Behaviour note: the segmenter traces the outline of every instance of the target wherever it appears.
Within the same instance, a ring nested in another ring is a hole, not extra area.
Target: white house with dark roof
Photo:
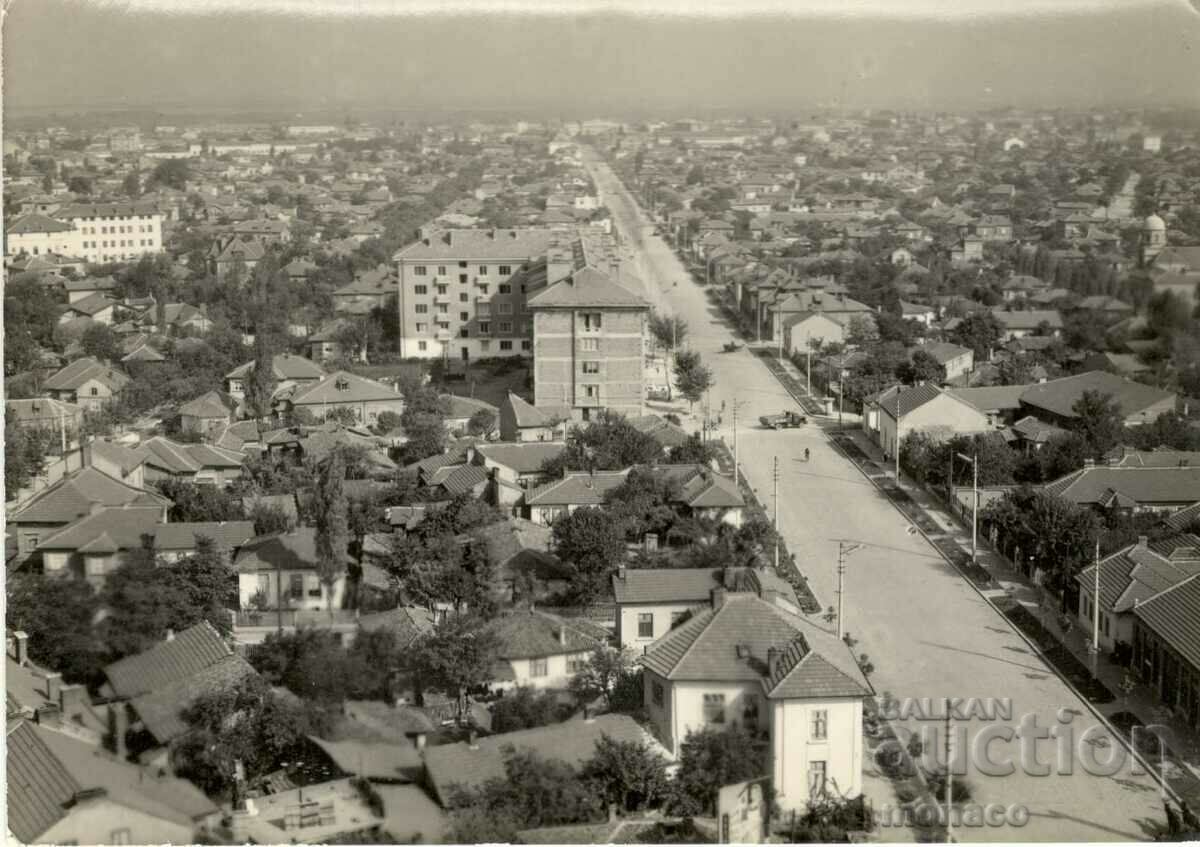
[[[565,688],[573,675],[585,665],[594,649],[606,642],[607,634],[602,628],[591,625],[581,619],[566,619],[531,607],[514,611],[489,621],[485,629],[488,638],[495,643],[497,659],[492,678],[494,687],[502,688],[527,686],[537,688]]]
[[[563,478],[549,482],[528,492],[525,499],[524,516],[535,523],[548,526],[560,515],[569,514],[582,507],[603,505],[605,495],[623,484],[629,470],[616,471],[568,472]]]
[[[85,357],[72,362],[46,380],[43,387],[51,398],[79,405],[88,411],[98,411],[114,399],[129,382],[129,377],[115,368],[92,357]]]
[[[272,362],[272,381],[275,387],[284,382],[301,386],[316,383],[328,374],[319,364],[304,357],[287,353],[273,355]],[[255,363],[253,360],[236,368],[224,376],[226,393],[240,402],[244,399],[246,382],[250,379]]]
[[[498,423],[501,440],[517,442],[530,441],[553,441],[565,437],[565,423],[571,419],[571,411],[566,405],[559,408],[537,407],[510,391],[501,402],[498,411]]]
[[[888,456],[895,456],[898,448],[908,434],[915,432],[924,432],[944,439],[957,434],[970,434],[990,431],[992,427],[988,415],[953,393],[928,383],[911,386],[897,385],[882,392],[867,403],[862,420],[864,429]]]
[[[713,594],[710,608],[700,610],[654,643],[640,660],[644,673],[644,701],[656,738],[676,755],[690,732],[739,725],[769,744],[769,769],[780,808],[804,812],[812,798],[828,795],[855,797],[862,792],[863,732],[863,700],[875,694],[848,647],[832,634],[779,606],[770,593],[730,593],[718,588]]]
[[[373,425],[383,412],[403,413],[405,400],[396,390],[382,383],[344,371],[335,371],[315,382],[300,386],[291,391],[276,391],[276,405],[285,411],[305,408],[316,420],[323,420],[333,409],[347,409],[353,414],[356,422],[365,425]]]

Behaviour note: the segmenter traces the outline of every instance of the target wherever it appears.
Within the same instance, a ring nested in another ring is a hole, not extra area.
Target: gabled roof
[[[880,393],[876,398],[876,402],[880,408],[894,419],[902,418],[941,395],[946,393],[932,383],[912,386],[896,385]]]
[[[75,312],[90,317],[118,305],[116,301],[99,292],[96,292],[69,304],[66,308],[68,312]]]
[[[923,351],[935,359],[939,364],[944,365],[956,358],[972,353],[971,349],[947,342],[937,342],[921,346],[915,349]]]
[[[635,429],[655,439],[665,450],[685,444],[690,438],[689,434],[681,427],[657,415],[648,414],[641,416],[628,418],[627,423]]]
[[[45,832],[68,814],[73,801],[83,792],[98,789],[117,805],[186,827],[191,827],[219,810],[200,790],[186,780],[160,774],[118,759],[100,748],[62,732],[21,720],[9,726],[7,736],[8,829],[23,843],[37,843]]]
[[[568,473],[563,479],[555,480],[530,491],[526,497],[526,505],[531,506],[596,506],[603,505],[605,494],[623,484],[629,470],[617,471],[575,472]]]
[[[645,667],[669,680],[694,682],[759,682],[767,698],[778,699],[870,696],[874,692],[845,643],[806,620],[750,593],[726,593],[715,608],[700,611],[650,646],[641,661]],[[777,665],[771,669],[769,662],[771,648],[779,652]]]
[[[552,427],[563,420],[571,418],[569,413],[562,415],[557,408],[553,409],[541,407],[535,407],[513,392],[509,391],[502,402],[500,409],[507,407],[511,410],[517,428],[531,428]]]
[[[131,704],[147,730],[159,744],[165,744],[186,733],[189,728],[181,713],[203,695],[228,688],[242,680],[258,674],[239,654],[230,654],[223,657],[196,672],[154,689],[133,699]]]
[[[712,590],[723,585],[723,571],[706,568],[666,568],[658,569],[626,568],[611,578],[615,603],[705,603],[709,600]]]
[[[1015,410],[1020,408],[1020,398],[1028,386],[1022,385],[1015,386],[999,386],[968,388],[947,388],[948,393],[966,402],[982,412]]]
[[[1067,430],[1042,421],[1033,416],[1026,416],[1013,424],[1012,430],[1024,440],[1035,443],[1044,443],[1058,436],[1066,434]]]
[[[547,308],[622,308],[649,309],[649,302],[608,275],[589,266],[576,271],[569,276],[539,291],[527,299],[527,309]]]
[[[1021,396],[1022,403],[1068,418],[1076,417],[1073,407],[1087,390],[1111,395],[1127,418],[1154,405],[1174,400],[1175,395],[1153,387],[1134,382],[1104,371],[1092,371],[1084,373],[1029,386]]]
[[[103,439],[96,439],[91,444],[92,459],[98,458],[105,460],[120,468],[122,476],[126,476],[132,471],[145,462],[145,455],[138,450],[130,448],[120,443]]]
[[[44,215],[35,213],[21,216],[15,220],[6,228],[7,234],[12,235],[39,233],[52,233],[73,231],[73,225]]]
[[[668,479],[679,486],[679,502],[693,509],[710,508],[740,508],[744,506],[744,500],[732,479],[715,472],[705,465],[655,465],[648,470],[658,477]]]
[[[1174,513],[1167,518],[1164,523],[1171,528],[1178,531],[1187,529],[1195,523],[1200,522],[1200,500],[1191,505]]]
[[[1195,669],[1200,669],[1200,574],[1196,574],[1134,607],[1133,613]]]
[[[4,403],[6,420],[17,422],[27,422],[50,426],[58,426],[64,418],[68,424],[74,423],[83,416],[83,408],[77,405],[47,397],[36,397],[24,399],[6,399]]]
[[[506,443],[481,444],[476,449],[477,453],[489,460],[520,474],[538,473],[546,461],[557,458],[567,448],[564,442],[517,442]]]
[[[94,503],[111,508],[127,505],[138,507],[153,506],[160,510],[170,505],[171,501],[153,492],[140,489],[117,480],[92,467],[86,467],[66,477],[36,496],[11,519],[16,523],[33,523],[66,524],[88,515]]]
[[[1044,323],[1055,330],[1063,327],[1061,313],[1056,310],[1038,310],[1008,311],[1001,307],[996,307],[991,312],[1005,329],[1012,330],[1034,330]]]
[[[290,532],[263,536],[253,539],[241,548],[234,563],[235,570],[239,573],[256,573],[261,571],[292,570],[315,570],[317,558],[314,527],[301,527]],[[351,561],[348,553],[343,556],[346,562]]]
[[[442,487],[453,496],[473,491],[475,487],[488,480],[488,473],[486,469],[480,466],[472,464],[467,464],[453,469],[443,477],[430,482]]]
[[[160,524],[154,528],[154,547],[156,551],[190,551],[195,549],[197,539],[203,537],[211,539],[219,550],[226,551],[239,547],[255,536],[253,521],[222,521],[218,522],[189,522]]]
[[[172,474],[193,474],[205,468],[234,468],[243,466],[244,457],[232,451],[204,444],[175,442],[161,436],[156,436],[143,442],[138,449],[145,455],[147,464],[163,469]]]
[[[1100,605],[1105,609],[1119,613],[1129,611],[1137,604],[1200,572],[1200,538],[1185,532],[1147,544],[1136,543],[1110,555],[1100,561]],[[1076,575],[1076,581],[1090,592],[1094,589],[1097,565],[1091,565]]]
[[[336,371],[311,384],[298,387],[291,397],[290,402],[294,405],[306,405],[310,406],[343,403],[355,403],[375,401],[402,401],[402,396],[392,389],[376,381],[344,371]]]
[[[272,375],[277,380],[294,380],[299,381],[318,380],[326,375],[326,371],[317,363],[304,357],[285,353],[273,355],[272,362]],[[225,375],[224,379],[243,379],[248,378],[255,362],[251,360]]]
[[[104,673],[117,699],[129,699],[170,686],[195,674],[231,655],[231,650],[210,623],[203,621],[140,653],[120,660],[105,667]]]
[[[180,406],[178,413],[182,416],[215,419],[228,419],[236,405],[232,398],[223,392],[216,390],[212,390]]]
[[[552,241],[561,234],[545,229],[455,229],[433,233],[429,238],[417,241],[399,250],[394,254],[393,259],[406,261],[471,260],[493,260],[528,261],[546,253]]]
[[[129,377],[112,367],[103,363],[92,357],[84,357],[73,362],[48,378],[44,384],[44,389],[69,391],[76,390],[90,380],[94,379],[106,385],[114,392],[118,391],[129,382]]]
[[[1045,485],[1046,491],[1081,505],[1106,507],[1113,504],[1140,505],[1190,503],[1200,500],[1200,467],[1184,467],[1162,468],[1093,466],[1081,469]]]

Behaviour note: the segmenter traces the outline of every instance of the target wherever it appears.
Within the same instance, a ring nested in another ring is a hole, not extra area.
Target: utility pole
[[[946,812],[946,839],[948,844],[953,841],[952,828],[952,789],[953,781],[951,716],[948,696],[944,702],[946,716],[945,721],[946,740],[945,744],[946,764],[945,802]]]
[[[778,520],[778,510],[779,500],[778,496],[779,468],[778,458],[777,455],[774,459],[773,477],[774,489],[773,499],[774,501],[773,508],[774,512],[773,519],[773,527],[775,535],[774,542],[774,566],[777,573],[779,564],[779,543]]]
[[[811,396],[811,359],[812,349],[810,345],[806,351],[806,392],[810,398]]]
[[[1092,655],[1098,655],[1099,651],[1100,599],[1100,543],[1098,538],[1095,545],[1094,566],[1093,595],[1092,599],[1093,613],[1093,628],[1091,648]]]
[[[842,641],[844,634],[844,581],[846,569],[845,561],[848,555],[864,546],[859,543],[853,543],[843,540],[838,540],[837,578],[837,638]]]

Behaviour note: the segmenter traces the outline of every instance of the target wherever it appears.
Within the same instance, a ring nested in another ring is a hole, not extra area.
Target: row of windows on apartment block
[[[512,302],[502,302],[498,304],[498,313],[503,314],[512,314],[514,310]],[[491,311],[491,303],[478,303],[476,307],[478,312],[481,316],[490,315]],[[429,304],[423,303],[416,303],[413,310],[417,313],[428,313],[429,308]],[[459,295],[459,303],[469,303],[471,298],[465,293]],[[444,303],[437,304],[438,311],[443,312],[448,311],[449,305]],[[418,288],[423,288],[423,286],[418,286]]]
[[[416,284],[413,288],[414,296],[427,295],[429,291],[429,286],[425,284]],[[450,285],[443,283],[435,283],[436,294],[440,296],[448,295]],[[513,293],[511,284],[502,283],[498,285],[498,295],[509,295]],[[486,283],[477,283],[481,294],[486,295],[490,294],[490,285]],[[468,293],[462,292],[458,295],[461,302],[467,302],[469,298]],[[520,293],[524,294],[527,288],[523,283],[520,287]]]
[[[415,276],[429,276],[429,266],[423,265],[414,265],[413,270]],[[498,276],[511,276],[514,268],[510,265],[498,265],[497,270]],[[489,265],[479,265],[477,269],[477,275],[486,277],[489,273]],[[436,276],[444,276],[448,275],[447,265],[438,265],[436,269]],[[460,270],[468,268],[470,263],[463,261],[459,261],[456,266]],[[459,273],[459,282],[466,282],[468,274]]]
[[[501,340],[498,342],[500,351],[505,352],[513,351],[513,341],[509,340]],[[488,340],[480,340],[480,351],[486,353],[491,351],[491,342]],[[429,349],[429,342],[422,340],[418,340],[417,345],[418,352],[427,352]],[[521,343],[521,350],[527,352],[532,350],[532,342],[524,339]],[[460,337],[467,337],[464,334]]]
[[[130,226],[103,226],[99,227],[99,234],[133,234],[136,230],[131,224]],[[153,233],[155,230],[153,225],[139,225],[135,232],[146,233]],[[91,235],[97,235],[97,227],[93,226],[91,227],[84,227],[79,230],[80,234]]]
[[[140,239],[137,243],[132,239],[126,240],[118,240],[98,242],[94,241],[90,242],[86,241],[82,242],[83,248],[88,249],[115,247],[154,247],[154,239]]]
[[[724,726],[728,718],[728,710],[725,693],[706,693],[702,695],[703,717],[705,724],[711,726]],[[816,709],[811,711],[809,724],[811,741],[823,741],[828,739],[828,709]],[[742,711],[741,722],[746,728],[753,729],[758,728],[759,718],[759,698],[751,696],[742,698]],[[662,683],[652,682],[652,700],[656,706],[663,707],[665,700],[665,693]]]

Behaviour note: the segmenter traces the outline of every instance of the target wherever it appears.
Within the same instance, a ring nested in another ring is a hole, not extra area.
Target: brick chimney
[[[561,646],[566,646],[567,642],[567,630],[565,625],[560,625],[557,630],[557,635],[558,641]]]
[[[28,634],[23,631],[15,631],[9,640],[9,656],[19,665],[25,665],[28,658]]]
[[[46,675],[46,699],[52,703],[59,703],[60,699],[60,693],[63,687],[62,675],[59,673],[51,673]]]
[[[108,710],[108,748],[121,760],[126,760],[128,753],[126,742],[126,735],[129,725],[129,719],[124,702],[109,703]]]
[[[768,674],[773,677],[777,672],[781,655],[781,651],[775,647],[769,647],[767,651],[767,658]]]
[[[79,714],[89,702],[86,686],[81,685],[63,685],[59,691],[59,705],[63,715],[69,718]]]

